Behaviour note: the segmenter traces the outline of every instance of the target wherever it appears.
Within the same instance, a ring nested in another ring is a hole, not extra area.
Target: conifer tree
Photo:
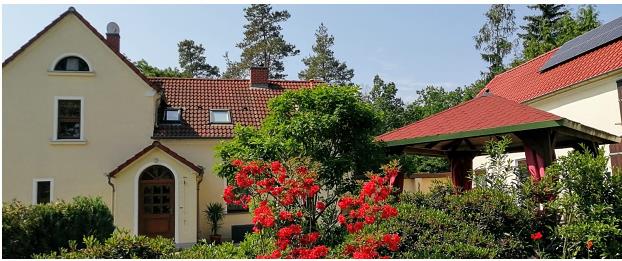
[[[294,45],[286,41],[281,33],[282,28],[280,24],[290,18],[290,14],[286,10],[280,11],[273,11],[271,5],[267,4],[254,4],[244,9],[245,17],[248,22],[244,26],[244,39],[236,45],[242,52],[240,62],[235,62],[230,60],[227,53],[225,56],[228,66],[223,76],[225,78],[242,78],[246,76],[251,66],[265,66],[269,68],[270,78],[277,79],[281,79],[287,76],[284,72],[284,58],[297,55],[299,52]]]
[[[209,65],[206,61],[205,53],[205,49],[202,44],[197,44],[192,40],[185,39],[179,42],[178,45],[179,63],[181,68],[186,75],[190,75],[191,77],[210,78],[219,77],[219,71],[218,67]]]
[[[340,62],[334,55],[334,51],[330,49],[334,44],[334,36],[328,34],[328,29],[322,22],[315,34],[316,40],[312,48],[314,53],[310,56],[302,59],[303,64],[307,67],[298,74],[299,78],[305,80],[318,79],[330,84],[345,84],[350,82],[354,75],[354,70],[348,68],[345,62]]]

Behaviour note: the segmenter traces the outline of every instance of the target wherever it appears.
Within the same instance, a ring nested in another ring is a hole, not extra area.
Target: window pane
[[[79,59],[76,57],[71,57],[67,59],[66,70],[69,71],[78,71],[79,69]]]
[[[50,194],[51,182],[49,181],[38,181],[37,184],[37,197],[36,202],[39,203],[49,203],[50,201]]]
[[[166,110],[165,119],[167,121],[179,121],[180,119],[180,110]]]
[[[80,139],[81,115],[81,100],[58,100],[58,124],[57,139]]]
[[[229,111],[212,111],[212,117],[213,117],[211,121],[215,123],[230,123],[230,116]]]
[[[57,71],[89,71],[89,67],[87,63],[82,59],[78,57],[74,56],[69,56],[71,57],[66,57],[60,60],[55,66],[54,70]]]

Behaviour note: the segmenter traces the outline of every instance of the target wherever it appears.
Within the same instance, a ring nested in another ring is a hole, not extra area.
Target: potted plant
[[[209,203],[205,211],[204,212],[211,226],[212,235],[210,235],[210,242],[216,242],[217,244],[221,243],[221,235],[217,233],[221,226],[221,222],[225,215],[224,211],[224,207],[222,203]]]

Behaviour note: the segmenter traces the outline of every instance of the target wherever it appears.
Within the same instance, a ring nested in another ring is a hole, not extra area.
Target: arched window
[[[60,60],[55,64],[54,71],[90,71],[90,70],[89,66],[85,60],[77,56],[69,56],[65,57]]]

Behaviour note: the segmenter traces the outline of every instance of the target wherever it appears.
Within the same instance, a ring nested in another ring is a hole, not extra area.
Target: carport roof
[[[450,149],[454,150],[459,149],[473,151],[481,151],[484,143],[492,137],[497,137],[518,132],[542,129],[554,129],[561,134],[559,139],[560,145],[568,145],[579,140],[595,142],[599,144],[619,142],[619,137],[572,121],[548,112],[544,111],[497,96],[488,93],[449,109],[403,127],[378,136],[375,140],[383,142],[389,147],[409,146],[434,153],[443,153]],[[516,141],[521,140],[516,137],[512,137]]]

